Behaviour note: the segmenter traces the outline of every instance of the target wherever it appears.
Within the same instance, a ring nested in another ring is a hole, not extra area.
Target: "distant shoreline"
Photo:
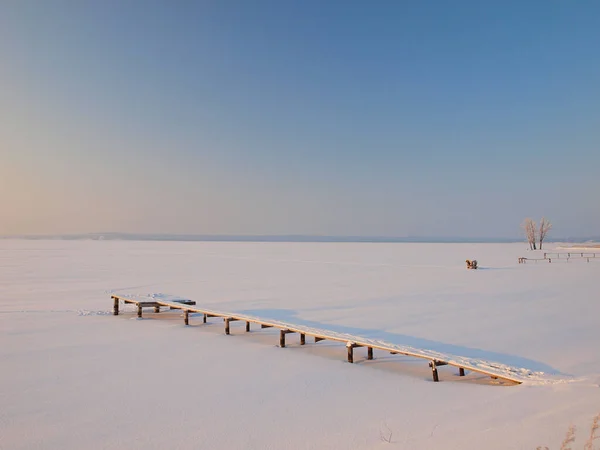
[[[274,242],[339,243],[525,243],[523,238],[477,238],[455,237],[396,237],[374,236],[330,236],[308,235],[201,235],[179,234],[145,234],[123,233],[90,233],[86,234],[40,235],[22,235],[0,236],[1,239],[48,240],[99,240],[122,241],[162,241],[185,242]],[[590,248],[600,248],[600,244],[596,244],[600,239],[553,239],[550,243],[573,243],[573,247]],[[589,245],[582,242],[586,241],[590,242]]]
[[[589,243],[591,244],[576,244],[569,246],[560,246],[556,248],[562,249],[569,250],[567,249],[575,250],[596,249],[600,249],[600,244],[595,244]]]

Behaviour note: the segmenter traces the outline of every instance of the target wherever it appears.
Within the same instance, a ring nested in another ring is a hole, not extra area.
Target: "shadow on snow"
[[[538,372],[542,372],[552,375],[567,375],[544,363],[514,355],[489,351],[476,348],[455,345],[401,334],[392,333],[377,329],[357,328],[300,319],[296,311],[284,309],[246,309],[238,312],[243,314],[261,317],[309,327],[329,330],[339,333],[344,333],[387,342],[398,345],[403,345],[424,350],[430,350],[442,353],[500,363],[514,367],[523,368]]]

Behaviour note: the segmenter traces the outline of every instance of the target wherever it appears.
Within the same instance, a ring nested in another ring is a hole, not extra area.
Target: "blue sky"
[[[0,192],[0,234],[114,231],[152,233],[245,234],[318,234],[339,235],[517,237],[522,218],[548,216],[554,223],[554,235],[600,235],[599,183],[600,157],[600,3],[593,1],[467,2],[241,1],[169,2],[147,1],[10,1],[0,4]]]

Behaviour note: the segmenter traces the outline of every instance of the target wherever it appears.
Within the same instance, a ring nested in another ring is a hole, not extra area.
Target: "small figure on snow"
[[[469,260],[467,259],[466,261],[467,269],[476,269],[478,268],[478,264],[476,260]]]

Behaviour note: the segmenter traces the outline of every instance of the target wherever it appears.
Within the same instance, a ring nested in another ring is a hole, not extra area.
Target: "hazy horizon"
[[[364,236],[340,235],[291,235],[287,234],[267,235],[203,234],[170,234],[160,233],[156,234],[146,233],[141,234],[112,232],[98,233],[62,234],[50,234],[0,235],[0,239],[53,240],[88,240],[163,241],[202,242],[265,242],[282,243],[286,242],[309,243],[425,243],[513,243],[527,242],[523,236],[503,237],[495,237],[491,236],[477,238],[461,236]],[[544,243],[594,243],[600,240],[600,236],[554,236],[546,239]]]
[[[0,235],[54,235],[96,233],[101,229],[138,234],[237,235],[414,236],[518,239],[522,219],[548,217],[555,225],[549,236],[600,236],[599,186],[600,62],[599,3],[570,4],[557,1],[507,2],[490,5],[474,1],[425,3],[299,2],[255,1],[173,3],[160,1],[86,2],[24,0],[0,4],[0,81],[4,87],[0,102]]]

